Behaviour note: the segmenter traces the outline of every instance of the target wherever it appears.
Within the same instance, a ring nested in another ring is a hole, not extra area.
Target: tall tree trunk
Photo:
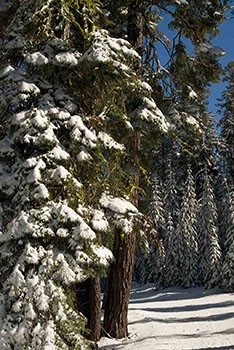
[[[134,263],[135,247],[136,235],[133,231],[129,234],[123,236],[119,230],[115,235],[114,242],[113,253],[115,260],[110,269],[108,290],[106,304],[104,323],[104,330],[111,336],[117,338],[122,338],[128,335],[127,321],[128,307]]]
[[[134,230],[133,231],[123,236],[120,231],[115,232],[113,252],[115,260],[110,268],[108,288],[105,313],[104,322],[104,330],[111,336],[117,338],[122,338],[128,336],[128,306],[130,297],[131,285],[134,267],[136,242],[136,234]],[[139,11],[139,7],[140,1],[134,0],[129,4],[128,25],[128,39],[136,50],[141,54],[142,52],[142,41],[143,37],[142,30],[142,15]],[[139,156],[141,133],[137,132],[133,141],[133,143],[129,148],[134,151],[133,164],[135,169],[134,184],[137,188],[139,185]],[[132,195],[132,202],[136,205],[138,205],[138,192],[134,191]]]

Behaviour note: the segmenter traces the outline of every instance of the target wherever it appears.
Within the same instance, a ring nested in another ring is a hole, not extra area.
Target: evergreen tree
[[[223,94],[223,100],[222,105],[223,115],[220,120],[221,134],[221,149],[220,151],[221,155],[221,159],[223,171],[229,183],[233,186],[234,176],[234,148],[233,144],[234,132],[234,127],[233,104],[234,82],[234,65],[232,61],[227,68],[227,74],[226,79],[228,83],[226,90]]]
[[[153,230],[150,230],[150,234],[145,245],[137,252],[136,256],[135,273],[138,277],[137,281],[141,283],[152,282],[156,284],[158,288],[163,287],[165,251],[163,245],[165,226],[164,212],[161,189],[159,185],[159,181],[156,172],[151,175],[151,186],[152,190],[151,199],[148,205],[148,219]]]
[[[227,234],[227,232],[229,224],[228,219],[229,215],[230,197],[230,189],[228,183],[227,185],[227,180],[222,173],[217,177],[215,186],[216,192],[217,204],[218,212],[218,226],[219,230],[220,246],[222,251],[225,257],[226,248]]]
[[[228,200],[226,203],[226,212],[227,216],[226,221],[226,228],[227,230],[226,235],[224,255],[224,260],[222,270],[222,284],[226,290],[230,291],[234,291],[234,235],[234,191],[231,187],[228,193]]]
[[[144,139],[152,129],[160,133],[168,130],[168,124],[152,98],[150,87],[139,79],[136,74],[141,58],[126,40],[110,37],[107,31],[97,29],[102,14],[99,1],[63,2],[52,1],[46,4],[29,0],[20,5],[11,23],[7,23],[1,43],[1,88],[3,92],[1,115],[2,127],[2,168],[1,175],[2,207],[4,214],[2,229],[4,233],[1,238],[1,292],[4,310],[1,331],[2,348],[7,349],[16,343],[21,349],[64,348],[85,348],[85,342],[81,336],[86,320],[75,310],[76,296],[79,310],[89,318],[89,328],[92,323],[92,309],[86,312],[80,304],[84,297],[80,295],[80,283],[92,276],[92,283],[82,285],[91,296],[96,289],[95,277],[104,273],[112,257],[111,252],[102,246],[101,240],[109,241],[104,232],[113,232],[112,243],[106,242],[113,251],[115,262],[112,267],[108,308],[105,317],[105,329],[114,336],[121,337],[127,335],[127,312],[133,268],[138,211],[127,199],[137,203],[138,171],[140,167],[138,152],[140,138]],[[38,283],[32,286],[31,276],[38,277]],[[28,303],[33,311],[28,319]],[[93,315],[95,319],[99,313],[96,309]],[[36,335],[40,327],[41,338]],[[142,128],[146,133],[140,137]]]
[[[164,186],[163,194],[164,198],[165,218],[165,236],[164,240],[165,254],[165,267],[164,278],[166,287],[178,285],[180,277],[180,268],[178,264],[179,259],[178,252],[182,244],[181,239],[181,235],[177,236],[176,227],[178,223],[179,211],[179,204],[178,191],[177,184],[175,176],[175,171],[174,162],[172,162],[172,155],[176,153],[171,153],[169,157],[168,168],[166,171],[166,176]]]
[[[197,204],[195,188],[195,184],[192,173],[190,167],[188,167],[187,175],[187,179],[184,186],[184,194],[183,194],[180,212],[179,221],[176,229],[177,233],[177,237],[181,235],[182,243],[180,253],[178,255],[180,271],[180,282],[182,286],[187,287],[191,287],[197,285],[197,260],[198,256],[197,237],[196,222],[197,208]]]
[[[222,257],[221,254],[221,250],[219,242],[219,236],[217,222],[217,209],[210,176],[206,169],[204,172],[203,185],[201,195],[199,202],[198,227],[199,233],[198,239],[199,257],[199,264],[200,278],[201,284],[206,286],[207,288],[211,288],[220,284],[221,268]]]
[[[99,243],[99,231],[106,230],[108,223],[102,211],[97,211],[99,203],[91,203],[91,191],[85,177],[80,175],[79,167],[84,167],[91,177],[98,175],[91,168],[90,159],[97,159],[101,149],[109,148],[104,134],[98,134],[87,120],[76,113],[81,113],[79,102],[73,90],[74,82],[78,80],[73,74],[82,71],[83,59],[78,51],[84,45],[73,46],[74,33],[81,39],[86,33],[85,25],[94,8],[98,9],[98,2],[91,4],[88,12],[84,16],[84,26],[79,32],[75,31],[76,21],[73,17],[80,15],[72,2],[52,2],[44,4],[32,1],[20,2],[14,1],[13,6],[20,5],[4,30],[4,38],[1,42],[1,88],[3,92],[1,115],[1,173],[0,184],[3,215],[0,256],[1,264],[1,302],[2,306],[0,339],[1,349],[16,347],[20,349],[80,349],[89,348],[89,343],[84,339],[86,320],[76,309],[75,285],[90,277],[105,273],[112,256],[111,252]],[[92,192],[96,190],[100,185],[92,183]]]
[[[166,222],[165,229],[167,234],[165,242],[166,242],[165,258],[164,281],[164,287],[178,286],[180,279],[180,270],[178,265],[178,261],[179,257],[177,255],[177,250],[178,252],[177,246],[181,247],[180,246],[180,235],[179,238],[176,234],[174,223],[172,216],[170,212],[167,212],[166,217]]]

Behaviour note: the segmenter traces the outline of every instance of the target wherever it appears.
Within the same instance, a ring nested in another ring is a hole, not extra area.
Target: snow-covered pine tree
[[[165,228],[164,207],[162,197],[162,191],[156,171],[152,175],[151,185],[152,187],[152,197],[151,201],[149,205],[149,215],[153,222],[154,227],[157,235],[155,241],[153,240],[150,241],[150,252],[146,263],[148,267],[149,274],[148,275],[148,281],[156,284],[156,288],[162,288],[164,284],[164,278],[165,256],[164,242],[165,234]],[[156,244],[157,239],[159,242]]]
[[[161,190],[161,186],[159,184],[159,180],[155,171],[151,176],[151,187],[152,191],[151,195],[151,199],[148,205],[148,219],[150,222],[153,229],[154,230],[150,230],[150,235],[147,239],[147,243],[145,247],[140,248],[136,256],[135,272],[139,279],[141,283],[151,282],[155,283],[157,288],[162,288],[163,286],[165,255],[164,245],[163,243],[165,222],[164,215],[164,210]]]
[[[234,148],[233,144],[234,134],[234,121],[233,104],[234,82],[234,62],[230,62],[227,68],[226,82],[227,80],[228,84],[226,89],[223,94],[223,100],[221,105],[223,114],[220,119],[221,135],[221,149],[220,151],[221,155],[221,162],[222,170],[227,178],[228,184],[233,185],[234,181]]]
[[[177,245],[178,251],[175,250],[176,257],[177,261],[177,265],[179,276],[179,284],[184,287],[194,287],[197,283],[197,263],[198,257],[197,234],[196,220],[197,212],[197,204],[195,187],[195,183],[193,178],[192,171],[188,165],[187,173],[187,177],[186,181],[184,185],[184,191],[181,204],[180,213],[176,229],[176,237],[181,240]]]
[[[216,202],[213,190],[211,177],[208,173],[207,169],[204,169],[203,174],[203,181],[202,185],[201,196],[199,200],[198,224],[198,241],[199,259],[199,263],[200,283],[208,288],[211,288],[220,285],[221,271],[222,256],[221,251],[219,240],[219,236],[217,218],[217,211]]]
[[[140,149],[131,150],[132,142],[142,129],[145,133],[141,139],[147,138],[147,131],[167,132],[168,124],[152,98],[150,86],[137,77],[136,72],[141,58],[126,40],[111,38],[106,30],[98,30],[98,21],[101,16],[100,1],[55,1],[45,2],[28,0],[22,3],[12,1],[13,6],[20,5],[11,21],[7,22],[1,42],[1,88],[3,95],[1,100],[2,142],[1,184],[3,220],[1,242],[1,298],[2,302],[1,339],[2,349],[8,349],[15,344],[21,349],[76,349],[88,347],[81,335],[85,324],[83,316],[74,311],[74,284],[103,273],[112,258],[112,253],[101,245],[103,231],[114,232],[112,238],[117,270],[125,273],[115,285],[114,296],[122,295],[124,303],[109,303],[110,322],[115,322],[112,335],[121,337],[127,334],[127,309],[134,256],[134,243],[137,209],[126,199],[136,184],[132,170],[138,171],[136,154]]]
[[[0,344],[1,349],[68,349],[89,349],[89,344],[84,338],[86,321],[82,314],[78,313],[75,306],[75,284],[92,276],[103,274],[112,258],[111,252],[99,243],[99,233],[109,227],[99,204],[91,203],[87,196],[98,187],[93,183],[85,184],[85,177],[79,178],[80,166],[88,172],[90,159],[97,159],[101,146],[104,150],[109,146],[119,150],[121,146],[104,133],[97,134],[90,124],[85,125],[81,110],[78,110],[77,99],[71,88],[73,82],[71,75],[80,70],[76,67],[83,64],[80,54],[72,44],[73,26],[70,15],[75,11],[73,4],[53,1],[46,3],[30,1],[20,2],[12,1],[13,14],[7,22],[2,34],[1,45],[1,154],[1,169],[0,174],[2,230],[0,240],[1,309]],[[9,3],[1,4],[3,16],[7,8],[10,16]],[[35,29],[40,33],[37,37]]]
[[[164,279],[164,288],[177,286],[179,284],[180,278],[180,271],[178,267],[177,250],[176,248],[179,243],[180,245],[180,241],[176,234],[175,226],[172,215],[170,211],[168,211],[165,216],[166,219],[165,224],[166,238],[165,243],[166,241],[165,258]]]
[[[224,246],[224,259],[222,269],[222,286],[228,291],[233,291],[234,289],[234,188],[230,187],[226,196],[227,200],[226,205],[226,209],[225,211],[227,216],[226,219],[226,238]]]
[[[177,253],[180,248],[181,244],[180,240],[181,236],[177,237],[176,232],[176,227],[178,222],[179,212],[179,204],[178,191],[176,179],[175,174],[176,171],[174,163],[171,159],[176,160],[172,157],[174,153],[172,149],[170,155],[169,153],[167,168],[165,174],[165,180],[162,193],[163,193],[163,199],[165,211],[165,236],[164,240],[165,256],[165,262],[164,281],[165,287],[173,286],[178,285],[179,282],[180,270],[178,266],[178,259]]]
[[[219,232],[220,246],[223,253],[223,257],[225,254],[226,249],[225,249],[227,237],[227,229],[229,224],[228,221],[229,214],[230,198],[230,189],[226,178],[223,173],[222,175],[222,169],[221,172],[217,177],[215,185],[215,195],[217,199],[217,204],[218,224]]]

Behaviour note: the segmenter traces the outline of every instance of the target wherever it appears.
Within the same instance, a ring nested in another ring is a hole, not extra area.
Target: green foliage
[[[98,25],[99,17],[102,13],[101,8],[101,2],[98,0],[50,0],[45,4],[43,0],[38,0],[35,5],[36,10],[30,20],[28,30],[33,23],[34,25],[33,34],[37,30],[41,36],[45,38],[49,36],[56,37],[60,36],[66,40],[71,40],[74,33],[72,27],[78,29],[78,30],[84,41],[88,40],[90,33],[96,29]]]

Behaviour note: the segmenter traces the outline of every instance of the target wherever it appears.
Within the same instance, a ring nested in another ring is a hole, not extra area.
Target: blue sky
[[[220,33],[217,37],[213,39],[213,45],[221,48],[227,53],[220,58],[220,62],[224,68],[230,61],[234,61],[234,44],[233,40],[234,34],[234,18],[228,19],[219,27]],[[221,97],[221,95],[225,88],[225,84],[226,83],[222,82],[218,84],[213,84],[210,89],[211,93],[209,99],[209,105],[208,107],[209,111],[213,113],[217,118],[216,114],[218,107],[215,105],[218,103],[217,99]],[[170,40],[174,37],[174,32],[168,28],[169,17],[163,16],[164,20],[160,22],[159,29],[167,35]],[[161,63],[163,64],[167,62],[168,58],[164,50],[161,45],[158,45],[158,53],[161,58]]]

